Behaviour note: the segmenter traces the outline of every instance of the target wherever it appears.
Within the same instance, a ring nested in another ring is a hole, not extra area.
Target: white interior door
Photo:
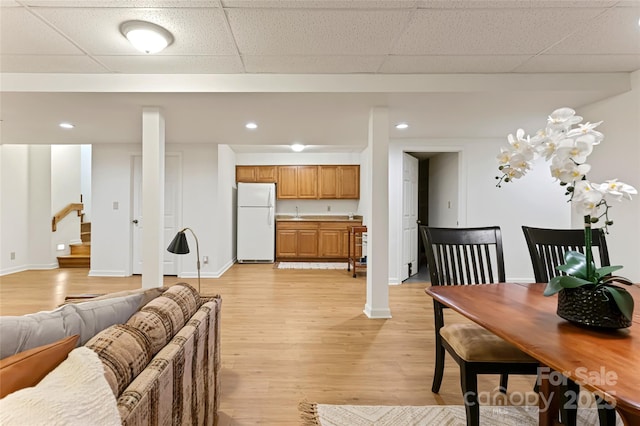
[[[181,170],[180,156],[168,154],[165,159],[165,191],[164,198],[165,202],[164,217],[164,247],[166,248],[178,231],[179,217],[179,207],[181,202],[180,182]],[[132,262],[132,274],[142,274],[142,238],[144,226],[144,221],[142,215],[142,156],[134,156],[133,163],[132,219],[133,233]],[[177,275],[178,269],[176,262],[176,256],[164,250],[163,269],[164,275]]]
[[[402,243],[402,253],[401,280],[406,280],[409,276],[417,273],[418,265],[417,259],[418,255],[418,229],[417,225],[418,205],[418,175],[419,163],[418,159],[406,153],[403,153],[403,191],[402,198],[403,202],[402,217],[403,224]]]

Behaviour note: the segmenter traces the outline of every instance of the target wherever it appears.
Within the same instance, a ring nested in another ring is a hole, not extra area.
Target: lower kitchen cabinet
[[[348,260],[348,236],[351,226],[361,226],[361,221],[332,221],[278,221],[276,235],[276,260]]]

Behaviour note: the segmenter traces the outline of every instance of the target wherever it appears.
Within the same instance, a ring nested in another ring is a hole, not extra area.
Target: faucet
[[[295,217],[297,218],[301,217],[299,215],[298,209],[298,207],[296,204],[295,209],[296,209],[296,213]]]

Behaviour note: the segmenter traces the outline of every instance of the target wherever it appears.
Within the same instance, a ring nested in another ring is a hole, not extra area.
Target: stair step
[[[91,222],[82,222],[81,225],[81,232],[91,232]]]
[[[91,232],[81,232],[80,237],[81,235],[81,241],[89,243],[91,240]]]
[[[71,255],[90,255],[91,251],[91,243],[89,242],[84,242],[82,243],[74,244],[70,244],[70,247]]]
[[[57,256],[59,267],[62,268],[90,268],[90,255],[67,255],[63,256]]]

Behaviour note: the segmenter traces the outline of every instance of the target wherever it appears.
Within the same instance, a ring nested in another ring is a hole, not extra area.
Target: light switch
[[[113,204],[113,210],[118,210],[119,208],[119,203],[118,201],[114,201]]]

